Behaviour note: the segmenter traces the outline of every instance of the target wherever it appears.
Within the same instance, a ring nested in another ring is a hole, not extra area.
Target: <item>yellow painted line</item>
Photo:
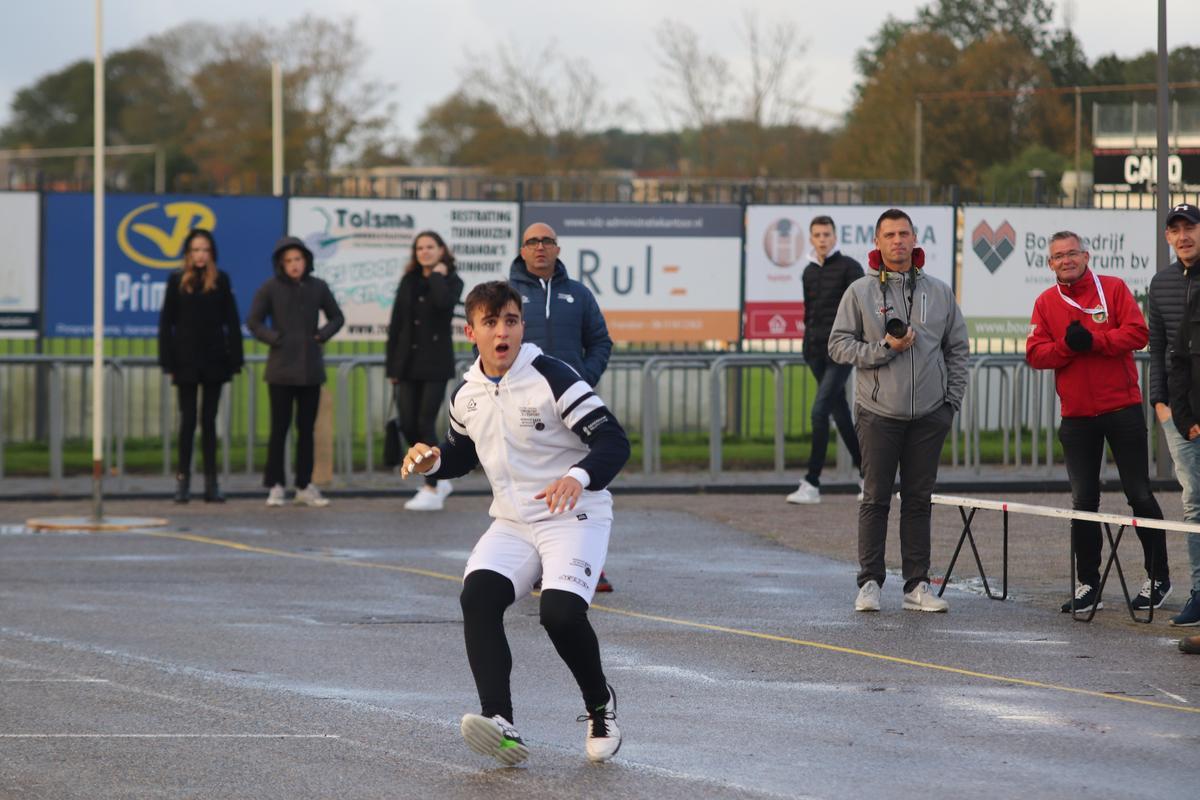
[[[982,680],[1030,687],[1183,712],[1200,714],[1198,707],[1176,705],[1139,698],[970,670],[803,639],[670,617],[593,604],[592,609],[635,619],[798,646],[892,663],[922,669],[938,671]],[[174,539],[218,546],[245,552],[300,559],[324,563],[392,571],[461,583],[461,576],[410,567],[349,559],[337,559],[326,555],[306,554],[249,545],[233,541],[191,534],[151,531],[138,531],[137,535]]]

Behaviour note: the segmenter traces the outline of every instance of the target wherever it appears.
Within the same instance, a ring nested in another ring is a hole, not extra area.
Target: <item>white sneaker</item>
[[[475,752],[495,758],[505,765],[512,766],[520,763],[528,757],[529,751],[514,726],[499,714],[489,718],[476,714],[465,714],[461,722],[461,732],[466,742]]]
[[[930,612],[948,612],[948,602],[934,594],[928,582],[922,581],[910,592],[904,593],[903,609]]]
[[[449,480],[439,480],[436,487],[439,494],[443,499],[451,494],[454,490],[453,483]]]
[[[588,722],[585,742],[588,759],[593,762],[603,762],[612,758],[621,746],[621,733],[615,722],[616,716],[616,704],[614,687],[608,686],[610,697],[606,704],[578,717],[577,722]]]
[[[270,488],[266,504],[267,506],[278,507],[284,506],[286,501],[285,487],[279,483]]]
[[[311,483],[303,489],[297,490],[294,500],[295,503],[312,507],[321,507],[328,506],[330,501],[322,495],[315,484]]]
[[[435,490],[428,489],[423,487],[417,491],[413,497],[404,504],[405,510],[422,511],[438,511],[443,510],[444,504],[444,496]]]
[[[820,503],[820,491],[818,487],[812,485],[806,480],[802,480],[795,491],[786,496],[786,502],[796,504],[816,504]]]
[[[880,587],[878,583],[873,580],[868,580],[860,589],[855,602],[855,611],[860,612],[878,612],[880,609]]]

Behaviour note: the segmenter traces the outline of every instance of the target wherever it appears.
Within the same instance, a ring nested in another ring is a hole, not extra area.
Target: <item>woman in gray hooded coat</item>
[[[300,239],[291,236],[282,238],[275,246],[272,259],[275,274],[256,291],[246,325],[255,337],[270,346],[265,376],[268,385],[271,414],[271,429],[264,483],[269,489],[267,506],[282,506],[285,502],[284,446],[291,424],[294,407],[298,437],[295,470],[295,502],[312,506],[323,506],[329,503],[311,483],[314,458],[314,430],[322,384],[325,380],[322,346],[343,326],[344,317],[327,284],[313,275],[313,254]],[[319,322],[319,311],[324,313],[326,321],[322,327]]]

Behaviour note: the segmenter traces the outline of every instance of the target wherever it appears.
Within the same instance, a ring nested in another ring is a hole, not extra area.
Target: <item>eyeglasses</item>
[[[1073,250],[1072,250],[1050,255],[1048,260],[1052,263],[1060,263],[1065,260],[1070,259],[1074,260],[1084,254],[1087,251]]]
[[[531,249],[537,249],[539,245],[549,248],[557,245],[557,240],[552,237],[532,237],[525,240],[523,245]]]

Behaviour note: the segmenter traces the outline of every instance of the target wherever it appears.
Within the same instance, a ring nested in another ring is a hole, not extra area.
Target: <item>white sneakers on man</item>
[[[820,491],[818,487],[812,485],[806,480],[802,479],[797,489],[793,492],[786,496],[786,502],[794,504],[816,504],[820,503]]]
[[[311,507],[324,507],[329,505],[330,501],[323,496],[315,484],[310,483],[309,485],[295,492],[294,503]]]
[[[440,490],[422,486],[413,497],[404,504],[405,510],[420,511],[443,511],[445,497]],[[439,482],[439,486],[445,482]]]
[[[855,611],[860,612],[878,612],[880,609],[880,587],[878,583],[873,580],[869,580],[861,587],[855,602]]]
[[[286,499],[285,487],[279,483],[271,487],[266,501],[266,505],[272,507],[281,507],[285,505]]]
[[[587,722],[587,730],[585,741],[587,757],[591,762],[605,762],[612,758],[621,746],[621,733],[616,724],[616,707],[615,692],[611,685],[608,685],[610,697],[606,703],[577,718],[577,722]]]
[[[931,612],[948,612],[948,602],[934,594],[928,582],[922,581],[912,591],[904,593],[903,610],[911,610]]]
[[[448,497],[454,490],[453,483],[449,480],[439,480],[437,484],[437,490],[439,495],[443,498]]]

